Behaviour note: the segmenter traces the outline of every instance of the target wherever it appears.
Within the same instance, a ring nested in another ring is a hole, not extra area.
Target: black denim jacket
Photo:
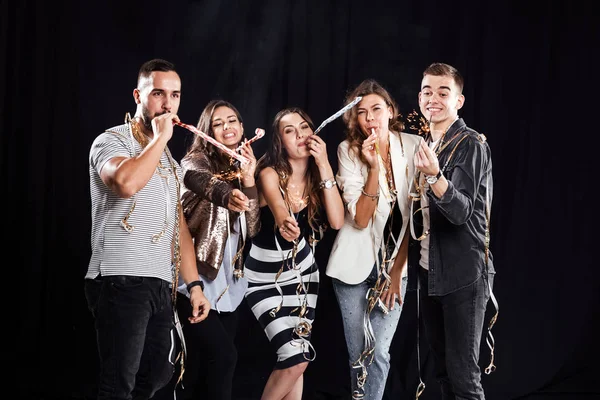
[[[483,135],[467,127],[463,119],[458,119],[449,128],[444,138],[445,142],[452,141],[438,154],[440,168],[448,181],[448,189],[439,200],[431,190],[427,190],[430,218],[430,231],[428,295],[445,295],[471,284],[483,274],[494,273],[491,251],[486,265],[485,247],[486,237],[486,195],[489,200],[489,206],[491,210],[493,190],[491,150]],[[416,279],[418,273],[421,243],[411,238],[409,262],[412,288],[416,288]]]

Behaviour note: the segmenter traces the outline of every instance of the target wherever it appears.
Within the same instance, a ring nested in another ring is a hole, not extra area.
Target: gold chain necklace
[[[174,230],[171,243],[172,255],[171,261],[172,283],[171,297],[172,303],[172,309],[177,312],[176,306],[179,281],[179,275],[182,261],[181,254],[180,229],[182,210],[182,205],[180,200],[181,190],[181,183],[177,174],[177,170],[175,162],[169,149],[165,146],[164,151],[170,165],[170,169],[164,166],[161,158],[156,168],[157,175],[164,179],[167,189],[167,200],[170,194],[168,178],[171,174],[175,176],[176,194],[176,214],[174,220]],[[128,112],[125,116],[125,121],[133,138],[141,145],[142,150],[148,145],[149,141],[148,137],[141,133],[137,121],[132,120]],[[137,195],[136,193],[131,207],[125,217],[121,220],[120,225],[129,233],[133,232],[134,227],[127,222],[132,214],[137,204]],[[168,226],[168,222],[167,218],[168,212],[166,212],[162,231],[152,236],[152,243],[157,243],[164,234]],[[181,367],[181,371],[177,384],[181,380],[185,369],[184,361],[186,357],[186,352],[183,348],[178,356],[180,360]],[[132,142],[132,151],[136,150]]]
[[[388,144],[388,148],[387,157],[384,161],[386,179],[388,184],[389,191],[394,194],[396,193],[392,165],[391,158],[390,147]]]
[[[306,191],[308,183],[306,181],[301,194],[299,192],[293,193],[290,189],[297,187],[293,183],[289,182],[286,189],[285,194],[285,200],[288,204],[288,208],[294,212],[293,210],[299,210],[295,212],[298,212],[307,205],[311,195],[306,195]]]
[[[134,138],[135,138],[144,150],[149,143],[149,137],[142,133],[137,120],[129,118],[129,121]],[[169,168],[162,163],[162,156],[157,166],[157,173],[162,177],[166,177],[174,171],[169,170]]]
[[[391,164],[391,158],[390,147],[388,144],[388,159],[385,166],[390,170],[388,180],[389,189],[393,196],[390,211],[388,218],[390,222],[388,238],[386,238],[382,254],[381,272],[377,280],[373,289],[375,295],[371,302],[373,302],[372,307],[374,307],[374,303],[378,300],[383,292],[390,286],[391,282],[390,276],[387,272],[389,263],[393,260],[389,257],[388,251],[390,240],[393,235],[392,230],[393,214],[397,199],[397,191],[395,186],[395,182],[393,178],[393,172]],[[402,157],[405,157],[403,141],[400,133],[398,137],[399,137],[402,153]],[[408,180],[408,161],[405,170],[405,178],[408,191],[409,187]],[[387,313],[387,309],[383,308],[384,313]],[[386,177],[388,174],[386,170]]]
[[[387,181],[390,194],[395,197],[398,192],[395,183],[393,170],[391,156],[391,146],[388,141],[388,153],[386,161],[380,156],[384,164],[386,180]],[[405,168],[405,174],[407,189],[408,192],[410,188],[409,179],[408,162]],[[402,157],[405,157],[405,151],[401,134],[398,135],[400,143],[402,153]]]
[[[437,157],[441,151],[442,145],[444,142],[444,140],[447,130],[445,130],[440,138],[432,150],[433,150]],[[430,138],[430,145],[433,141],[433,139],[431,135]]]
[[[161,160],[157,166],[156,172],[161,178],[165,179],[167,188],[167,196],[169,196],[168,181],[169,175],[174,175],[176,180],[177,198],[179,200],[180,186],[179,178],[176,173],[176,168],[173,157],[171,155],[167,147],[165,147],[165,153],[170,164],[170,168],[164,166]],[[125,121],[128,125],[130,131],[132,135],[144,149],[150,141],[147,136],[141,133],[137,121],[132,120],[128,112],[125,117]],[[133,232],[134,228],[128,221],[136,207],[137,201],[137,194],[134,198],[133,203],[125,217],[120,222],[121,226],[129,233]],[[168,212],[166,211],[161,232],[153,235],[151,239],[152,243],[157,243],[164,235],[168,226]],[[179,223],[179,212],[175,218],[177,227]]]

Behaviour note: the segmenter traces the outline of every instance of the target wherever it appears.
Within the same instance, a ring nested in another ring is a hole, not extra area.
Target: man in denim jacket
[[[429,132],[415,155],[415,166],[419,173],[415,182],[412,226],[413,252],[418,263],[421,307],[427,338],[436,363],[436,375],[441,387],[442,399],[485,399],[478,362],[480,345],[487,303],[492,295],[494,271],[489,245],[489,219],[492,196],[492,164],[490,148],[484,136],[469,128],[458,115],[458,110],[464,105],[463,78],[455,68],[447,64],[433,63],[424,71],[419,96],[420,112],[429,120]]]

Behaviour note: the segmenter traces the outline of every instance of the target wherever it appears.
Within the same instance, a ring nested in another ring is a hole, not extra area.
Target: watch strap
[[[200,286],[203,291],[204,289],[204,283],[200,280],[196,280],[194,281],[193,281],[188,284],[187,284],[186,288],[189,294],[190,292],[191,294],[191,289],[196,286]]]
[[[426,176],[426,180],[430,185],[435,183],[441,178],[442,174],[441,168],[435,176],[431,175],[430,176]]]
[[[327,188],[327,184],[330,183],[331,186],[328,187],[331,188],[337,184],[336,180],[333,178],[330,179],[326,179],[320,182],[319,187],[321,189]]]

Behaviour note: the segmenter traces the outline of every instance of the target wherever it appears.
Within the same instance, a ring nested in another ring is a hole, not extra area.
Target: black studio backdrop
[[[7,342],[9,367],[17,377],[6,389],[24,399],[92,399],[97,369],[93,325],[83,297],[83,280],[90,253],[90,219],[88,157],[90,143],[102,130],[121,123],[126,112],[135,112],[132,94],[139,64],[156,56],[174,61],[182,77],[183,95],[179,115],[185,123],[195,124],[204,105],[214,97],[226,98],[241,110],[248,133],[259,127],[267,129],[277,110],[292,105],[304,107],[318,124],[341,107],[345,91],[367,77],[379,79],[395,97],[404,116],[416,108],[422,70],[431,62],[441,61],[456,65],[466,78],[464,117],[468,124],[486,135],[493,151],[495,189],[491,221],[492,246],[497,272],[495,292],[501,308],[495,328],[497,372],[482,377],[489,400],[597,398],[600,274],[592,256],[596,206],[591,191],[597,180],[595,123],[597,69],[592,59],[598,43],[597,16],[591,2],[552,1],[534,5],[527,2],[369,1],[124,1],[52,2],[3,0],[0,4],[0,90],[1,158],[6,247],[5,287],[11,286],[6,330],[18,340]],[[312,342],[318,354],[305,374],[305,399],[348,399],[349,393],[348,367],[339,311],[329,280],[323,273]],[[275,357],[250,311],[242,303],[238,335],[239,359],[234,386],[235,399],[258,399]],[[412,399],[418,384],[415,292],[409,292],[391,351],[391,368],[385,399]],[[422,374],[427,386],[421,400],[440,398],[428,350],[421,348]],[[322,131],[333,167],[337,171],[336,148],[345,135],[338,119]],[[178,127],[169,147],[180,160],[192,134]],[[335,233],[331,230],[317,249],[317,260],[323,272]],[[490,353],[482,341],[481,366],[486,367]],[[255,144],[256,154],[263,154],[269,135]]]

